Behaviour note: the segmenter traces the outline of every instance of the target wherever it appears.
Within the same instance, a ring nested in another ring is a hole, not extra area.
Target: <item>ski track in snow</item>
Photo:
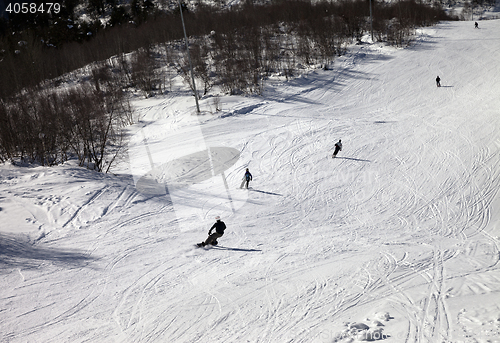
[[[291,81],[270,83],[263,97],[222,97],[222,106],[234,109],[216,118],[206,116],[199,121],[205,140],[240,150],[242,166],[248,166],[255,177],[250,190],[238,189],[244,169],[231,169],[226,173],[232,199],[247,199],[245,205],[223,218],[229,228],[220,241],[221,247],[197,249],[192,246],[203,239],[212,223],[212,199],[203,199],[204,220],[194,219],[188,210],[174,212],[170,197],[145,195],[135,189],[125,162],[118,176],[106,176],[69,167],[27,169],[24,173],[13,167],[2,169],[1,187],[7,195],[1,214],[22,203],[30,214],[28,223],[36,229],[26,234],[0,233],[0,273],[3,280],[0,295],[0,342],[50,341],[62,342],[350,342],[357,333],[351,328],[362,322],[375,330],[374,320],[382,316],[385,342],[496,342],[500,336],[498,296],[500,290],[499,257],[500,121],[498,117],[500,84],[496,75],[500,75],[500,21],[482,21],[482,30],[471,31],[469,22],[444,23],[424,30],[414,46],[402,50],[366,44],[353,46],[347,55],[338,59],[332,71],[315,71]],[[168,123],[146,138],[160,141],[163,131],[178,125],[192,98],[170,96],[138,102],[139,130],[161,119]],[[334,144],[340,138],[345,147],[334,160],[331,156]],[[433,79],[440,74],[443,87],[436,89]]]

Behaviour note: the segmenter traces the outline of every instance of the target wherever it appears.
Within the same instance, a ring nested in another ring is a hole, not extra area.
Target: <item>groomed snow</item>
[[[318,70],[288,82],[270,79],[262,97],[220,97],[222,112],[216,112],[213,96],[199,101],[204,115],[196,117],[193,98],[184,90],[135,102],[139,121],[131,129],[127,158],[108,175],[91,172],[69,163],[54,168],[0,166],[0,342],[350,342],[382,338],[386,342],[500,342],[500,20],[481,21],[479,30],[470,22],[447,22],[418,31],[417,39],[410,48],[397,49],[377,44],[358,44],[336,61],[331,71]],[[195,248],[193,244],[203,241],[217,214],[229,226],[218,247]],[[248,190],[239,188],[247,166],[255,177]],[[344,147],[335,160],[331,158],[333,144],[341,138]],[[440,75],[442,88],[435,87],[436,75]]]

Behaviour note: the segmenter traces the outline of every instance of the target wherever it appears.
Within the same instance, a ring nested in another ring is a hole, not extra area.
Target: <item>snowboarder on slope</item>
[[[436,83],[437,87],[441,87],[440,81],[440,77],[438,75],[436,78]]]
[[[208,233],[209,237],[207,238],[205,242],[199,243],[198,242],[198,246],[202,247],[210,244],[214,245],[218,245],[217,239],[223,236],[226,226],[224,222],[220,220],[220,216],[218,216],[214,219],[216,219],[216,223],[211,227]],[[212,232],[215,228],[215,232],[213,234]]]
[[[244,183],[246,183],[246,187],[248,190],[249,186],[249,182],[252,181],[252,177],[253,178],[251,173],[250,173],[248,168],[246,168],[246,171],[244,175],[243,182]]]
[[[342,144],[340,138],[339,140],[335,145],[335,150],[332,156],[332,158],[335,158],[338,152],[342,150]]]

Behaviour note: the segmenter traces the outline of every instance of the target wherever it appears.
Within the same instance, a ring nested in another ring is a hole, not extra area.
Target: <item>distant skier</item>
[[[475,22],[475,28],[478,29],[478,24],[479,23]]]
[[[441,80],[439,76],[437,76],[436,79],[436,83],[437,87],[441,87],[440,80]]]
[[[207,245],[217,245],[218,243],[217,239],[223,236],[226,226],[224,222],[220,220],[220,216],[218,216],[214,219],[216,219],[216,223],[211,227],[208,233],[209,237],[207,238],[205,242],[200,243],[196,244],[200,247],[203,247]],[[213,234],[212,232],[215,228],[215,232]]]
[[[335,148],[334,152],[332,156],[332,158],[335,158],[338,152],[342,150],[342,144],[340,138],[339,141],[335,144]]]
[[[243,181],[240,187],[241,189],[245,185],[248,190],[249,187],[249,182],[252,181],[253,178],[251,173],[250,173],[248,168],[246,168],[246,171],[243,178]]]

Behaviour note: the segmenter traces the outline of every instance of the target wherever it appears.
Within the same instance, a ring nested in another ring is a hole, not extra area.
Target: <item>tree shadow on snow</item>
[[[436,40],[421,41],[415,42],[406,47],[406,49],[416,51],[427,51],[434,50],[437,44],[439,44],[439,43],[437,39],[444,37],[432,37]]]
[[[18,236],[12,236],[0,233],[0,271],[9,268],[35,268],[44,262],[51,262],[57,264],[66,265],[71,267],[78,266],[84,266],[95,259],[86,254],[77,251],[61,250],[63,249],[41,247]]]

